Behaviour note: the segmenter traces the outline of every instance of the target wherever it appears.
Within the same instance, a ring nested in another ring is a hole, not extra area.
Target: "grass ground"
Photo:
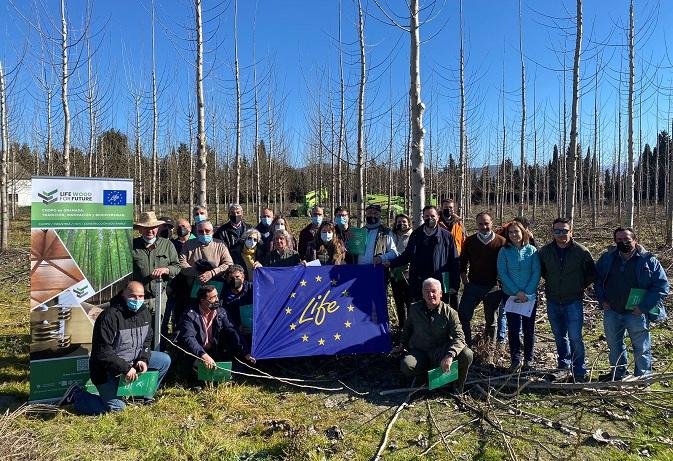
[[[163,460],[275,460],[370,459],[376,452],[388,422],[407,395],[378,396],[378,391],[400,386],[396,362],[390,358],[366,356],[285,360],[263,366],[270,374],[310,380],[306,384],[328,388],[342,387],[342,383],[352,388],[334,392],[303,389],[271,381],[247,378],[194,393],[182,377],[171,374],[155,405],[130,407],[124,413],[94,417],[77,416],[67,411],[23,406],[28,398],[28,298],[29,292],[28,263],[29,225],[27,217],[14,222],[11,237],[13,249],[0,258],[0,408],[9,410],[0,420],[0,459],[67,459],[100,460],[152,459]],[[642,459],[673,460],[673,440],[669,427],[673,406],[673,395],[666,381],[647,389],[620,395],[564,391],[526,391],[511,399],[491,397],[487,402],[467,395],[461,402],[442,390],[415,394],[394,425],[384,460],[433,459],[530,459],[633,460]],[[588,360],[599,370],[607,366],[600,312],[590,306],[587,310],[586,336]],[[670,321],[653,328],[656,371],[663,371],[673,359],[673,335]],[[596,231],[580,222],[575,235],[597,255],[610,242],[612,223],[603,221]],[[541,369],[554,362],[552,337],[541,305],[538,324],[537,363]],[[655,232],[647,224],[640,240],[652,249],[656,248]],[[620,438],[618,443],[599,443],[590,435],[600,429],[600,433]],[[661,259],[668,268],[673,260],[672,253],[659,249]],[[537,236],[543,236],[542,227],[534,227]],[[293,221],[295,232],[302,222]]]

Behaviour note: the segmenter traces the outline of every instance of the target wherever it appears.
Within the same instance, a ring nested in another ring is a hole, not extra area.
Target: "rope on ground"
[[[269,374],[259,375],[232,370],[227,370],[234,374],[248,377],[275,380],[291,386],[308,389],[333,392],[342,391],[344,387],[334,388],[329,388],[305,385],[296,383],[285,378],[273,376]],[[201,361],[206,362],[201,358],[187,351],[173,342],[172,340],[163,335],[160,335],[173,346],[189,356]],[[224,369],[216,365],[214,366],[218,369]]]

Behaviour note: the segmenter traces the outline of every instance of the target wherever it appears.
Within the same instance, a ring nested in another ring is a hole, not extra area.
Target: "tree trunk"
[[[366,58],[364,38],[364,23],[362,7],[362,1],[358,0],[358,14],[359,20],[358,24],[360,55],[360,76],[358,100],[357,145],[357,194],[358,226],[364,226],[365,201],[364,192],[364,104],[366,77]]]
[[[625,224],[632,228],[634,221],[634,150],[633,127],[633,112],[634,90],[634,5],[633,0],[631,0],[630,5],[629,52],[629,78],[628,101],[628,160],[626,184],[626,219]]]
[[[464,70],[464,53],[463,30],[463,5],[462,0],[460,0],[459,6],[460,10],[459,23],[460,42],[459,71],[459,86],[460,98],[459,102],[460,106],[459,121],[459,153],[458,190],[458,213],[464,216],[466,205],[466,180],[465,176],[466,170],[466,151],[465,140],[466,136],[465,121],[465,93]]]
[[[151,190],[150,207],[152,211],[157,211],[157,188],[159,180],[158,159],[157,145],[158,141],[158,117],[157,98],[156,75],[155,44],[154,23],[155,25],[155,8],[153,0],[152,5],[152,22],[151,35],[152,57],[152,118],[153,122],[152,129],[152,146],[151,161],[152,165],[151,184]]]
[[[234,7],[234,66],[236,90],[236,127],[235,150],[235,188],[234,199],[235,203],[240,203],[240,187],[241,165],[241,98],[240,79],[237,42],[237,26],[238,0],[234,0]]]
[[[521,8],[521,0],[519,0],[519,37],[520,53],[521,75],[521,105],[522,109],[520,143],[520,163],[521,167],[520,188],[521,193],[520,198],[518,216],[524,216],[524,206],[527,192],[526,187],[527,176],[526,171],[525,146],[525,133],[526,111],[525,93],[526,89],[525,82],[525,64],[523,50],[523,32]]]
[[[199,191],[198,198],[200,206],[207,206],[207,163],[205,121],[205,108],[203,90],[203,42],[202,25],[201,4],[202,0],[195,0],[196,34],[197,41],[196,46],[196,89],[198,125],[197,142],[198,159],[199,181]]]
[[[582,0],[577,0],[576,19],[576,39],[573,72],[573,88],[571,112],[571,123],[570,140],[567,175],[566,204],[565,215],[572,223],[574,218],[577,181],[576,169],[577,165],[578,112],[579,99],[580,71],[580,64],[582,37]]]
[[[68,34],[65,7],[65,0],[61,0],[61,42],[62,64],[62,82],[61,90],[64,119],[63,148],[63,154],[64,176],[70,176],[71,165],[70,156],[70,114],[68,100],[68,83],[69,77],[68,72],[68,43],[67,45]]]
[[[8,203],[8,179],[7,162],[9,145],[9,141],[7,115],[6,88],[2,63],[0,61],[0,250],[5,251],[9,246],[9,226]]]

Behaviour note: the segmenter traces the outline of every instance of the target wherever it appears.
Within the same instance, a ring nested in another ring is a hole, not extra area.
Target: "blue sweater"
[[[508,296],[515,296],[520,290],[529,295],[535,294],[541,275],[539,256],[535,247],[529,244],[525,245],[519,250],[514,245],[509,244],[500,249],[497,261],[498,276],[502,284],[503,290]]]

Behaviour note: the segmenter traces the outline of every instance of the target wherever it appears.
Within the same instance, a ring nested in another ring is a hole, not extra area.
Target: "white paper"
[[[519,302],[515,300],[518,299],[514,296],[510,296],[506,302],[504,312],[508,312],[522,315],[526,317],[530,317],[532,313],[535,303],[535,298],[529,300],[525,302]]]
[[[317,267],[321,266],[321,264],[319,260],[317,258],[316,260],[310,261],[306,263],[306,267],[310,267],[317,266]]]

